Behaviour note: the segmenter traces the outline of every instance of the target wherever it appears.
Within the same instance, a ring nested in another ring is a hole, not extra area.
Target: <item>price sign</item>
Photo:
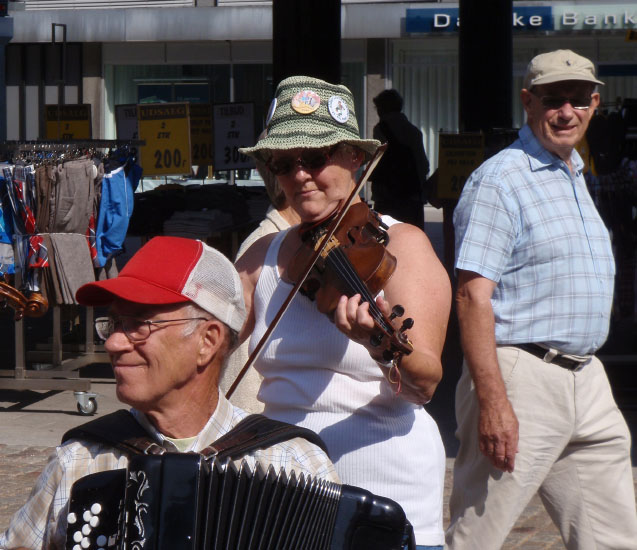
[[[191,161],[190,152],[189,105],[185,103],[166,103],[162,104],[141,104],[137,106],[137,111],[140,139],[145,140],[146,145],[141,148],[140,160],[145,175],[181,175],[190,173]]]
[[[132,104],[115,105],[116,133],[118,140],[137,140],[139,136],[138,130],[137,105]]]
[[[204,165],[211,165],[213,162],[213,145],[212,122],[212,108],[210,104],[190,104],[190,126],[191,148],[192,164],[197,166]]]
[[[91,104],[76,104],[74,105],[45,105],[45,128],[46,134],[45,139],[54,140],[64,140],[91,139]]]
[[[484,136],[480,134],[440,134],[439,139],[438,184],[438,199],[458,199],[468,176],[484,161]]]
[[[215,164],[215,170],[254,168],[254,163],[251,158],[238,152],[240,148],[254,145],[254,109],[251,103],[216,104],[213,109],[215,152],[214,158]]]

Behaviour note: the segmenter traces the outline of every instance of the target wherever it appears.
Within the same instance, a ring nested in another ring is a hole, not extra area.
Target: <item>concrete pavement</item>
[[[77,413],[75,398],[71,392],[17,392],[1,390],[0,398],[0,531],[6,529],[12,515],[26,500],[31,489],[54,447],[63,433],[70,428],[85,422],[88,418]],[[530,503],[515,526],[503,547],[504,550],[555,550],[564,548],[559,534],[536,496]],[[101,379],[92,383],[92,389],[97,395],[98,406],[97,417],[119,409],[120,405],[115,396],[115,388],[113,382]],[[447,460],[447,472],[445,488],[445,525],[448,521],[447,505],[450,492],[453,457]],[[446,434],[447,440],[451,434]]]

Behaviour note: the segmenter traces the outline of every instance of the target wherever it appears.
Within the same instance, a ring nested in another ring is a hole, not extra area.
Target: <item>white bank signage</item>
[[[553,6],[553,12],[556,30],[618,30],[637,29],[637,3],[632,5],[626,4],[607,4],[600,2],[601,5],[575,5]]]
[[[624,30],[637,29],[637,1],[633,4],[599,3],[603,5],[579,4],[563,4],[552,6],[521,5],[516,2],[513,6],[512,25],[514,31],[561,30]],[[459,15],[459,8],[454,7],[440,9],[430,8],[406,9],[406,16],[405,27],[406,32],[411,34],[457,32],[460,24]]]

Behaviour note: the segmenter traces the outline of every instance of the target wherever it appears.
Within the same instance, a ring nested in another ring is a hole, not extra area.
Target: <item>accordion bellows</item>
[[[254,470],[243,460],[239,466],[229,461],[208,460],[197,454],[169,453],[155,456],[139,455],[132,457],[127,470],[115,470],[90,475],[80,479],[73,486],[70,498],[66,550],[102,549],[107,550],[241,550],[245,549],[296,550],[398,550],[415,547],[411,526],[398,503],[359,488],[335,483],[303,474],[299,475],[257,465]]]

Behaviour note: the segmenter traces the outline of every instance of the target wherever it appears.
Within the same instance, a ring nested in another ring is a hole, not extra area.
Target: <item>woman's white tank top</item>
[[[306,296],[296,295],[254,366],[264,378],[257,398],[265,404],[266,416],[308,428],[319,434],[325,442],[342,482],[361,487],[399,502],[413,525],[418,545],[440,545],[444,543],[442,523],[442,507],[445,461],[444,449],[437,426],[424,408],[410,403],[397,396],[377,365],[364,347],[349,340]],[[255,327],[250,342],[250,353],[267,329],[293,286],[280,278],[276,260],[287,230],[277,234],[270,246],[255,291],[254,299]],[[384,216],[383,221],[389,225],[396,220]]]

